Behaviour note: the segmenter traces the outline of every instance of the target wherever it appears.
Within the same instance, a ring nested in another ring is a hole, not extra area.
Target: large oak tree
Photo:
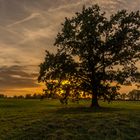
[[[71,18],[65,18],[61,31],[57,35],[54,45],[57,49],[57,53],[53,54],[46,51],[46,55],[45,60],[40,66],[40,72],[39,81],[43,81],[56,80],[60,81],[65,80],[69,80],[72,84],[74,80],[75,81],[80,84],[75,84],[80,90],[86,93],[91,94],[92,100],[91,107],[99,107],[98,100],[99,98],[103,98],[108,101],[112,99],[116,93],[117,94],[118,90],[121,85],[131,84],[133,82],[137,82],[136,76],[139,72],[136,65],[139,61],[140,57],[140,16],[139,11],[129,13],[125,10],[118,11],[117,13],[110,16],[110,18],[107,18],[105,13],[101,11],[98,5],[94,5],[87,8],[83,7],[82,11],[77,13]]]

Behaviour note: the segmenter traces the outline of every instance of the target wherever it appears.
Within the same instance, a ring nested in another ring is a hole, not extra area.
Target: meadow
[[[116,101],[109,104],[104,102],[99,102],[102,108],[98,109],[93,109],[89,108],[90,101],[85,100],[81,100],[79,104],[73,103],[68,104],[70,105],[61,105],[59,101],[55,100],[49,100],[45,99],[41,101],[33,99],[34,100],[16,99],[0,99],[0,140],[140,140],[140,102],[132,101]]]

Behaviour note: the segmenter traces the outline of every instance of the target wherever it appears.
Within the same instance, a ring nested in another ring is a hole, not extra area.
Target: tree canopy
[[[121,85],[127,85],[133,82],[137,82],[138,80],[136,75],[140,75],[136,64],[140,61],[140,16],[139,11],[129,13],[125,10],[119,11],[107,18],[105,12],[101,12],[99,5],[94,5],[87,8],[84,6],[81,12],[77,12],[72,18],[65,18],[61,31],[58,34],[55,40],[54,46],[56,46],[57,52],[53,54],[46,50],[46,56],[44,62],[40,64],[40,72],[39,81],[47,82],[50,80],[56,80],[60,83],[65,80],[68,80],[80,93],[91,94],[92,100],[91,107],[96,106],[94,107],[99,107],[98,100],[99,98],[103,98],[108,101],[112,100],[117,93]]]

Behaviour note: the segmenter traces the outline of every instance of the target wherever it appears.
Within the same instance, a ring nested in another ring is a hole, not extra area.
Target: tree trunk
[[[94,108],[99,108],[100,107],[98,103],[97,93],[92,93],[92,98],[91,107]]]

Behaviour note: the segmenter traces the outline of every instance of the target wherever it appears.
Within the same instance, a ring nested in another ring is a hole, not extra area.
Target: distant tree
[[[131,91],[128,93],[128,96],[129,100],[140,100],[140,90],[137,90],[135,89]]]
[[[14,95],[13,98],[16,99],[19,97],[16,95]]]
[[[46,56],[44,62],[40,64],[40,75],[38,79],[40,81],[46,82],[46,83],[50,80],[56,80],[60,81],[65,80],[69,80],[73,79],[79,83],[78,88],[91,95],[92,99],[91,107],[99,107],[98,100],[101,97],[108,101],[112,100],[117,93],[121,85],[127,85],[137,81],[136,75],[138,74],[137,66],[135,64],[139,61],[140,55],[140,16],[139,11],[129,13],[125,10],[118,11],[117,13],[110,16],[110,18],[106,18],[104,12],[102,13],[98,5],[93,6],[88,8],[83,7],[82,13],[76,13],[76,15],[71,18],[66,18],[62,26],[62,30],[58,34],[55,40],[54,44],[57,49],[57,53],[55,54],[46,51]],[[77,84],[74,85],[77,86]]]
[[[25,99],[32,99],[32,95],[30,94],[26,94],[25,97]]]
[[[37,94],[35,92],[32,96],[32,98],[37,99]]]
[[[0,94],[0,98],[5,98],[7,97],[3,94]]]
[[[24,96],[22,95],[17,96],[18,99],[24,99]]]
[[[42,99],[42,96],[44,99],[44,95],[39,93],[34,93],[32,96],[33,99]]]

